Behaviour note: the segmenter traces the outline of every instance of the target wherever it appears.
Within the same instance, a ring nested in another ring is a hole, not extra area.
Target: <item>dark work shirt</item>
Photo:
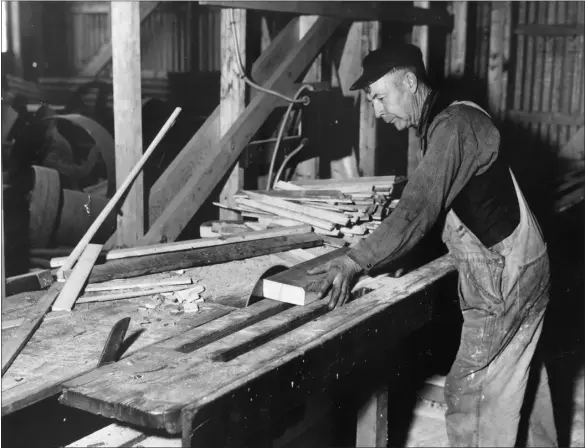
[[[421,122],[426,140],[426,151],[416,170],[412,173],[396,208],[371,235],[361,241],[346,253],[367,272],[391,262],[409,251],[428,233],[442,213],[453,207],[464,223],[473,231],[473,227],[463,218],[469,201],[469,185],[481,186],[482,182],[476,181],[491,168],[498,157],[500,142],[500,134],[490,118],[480,110],[468,105],[456,104],[441,110],[429,124],[424,122],[428,113],[423,110]],[[504,230],[505,236],[509,235],[519,220],[517,201],[507,166],[500,160],[497,168],[505,167],[504,175],[509,179],[504,194],[498,195],[513,200],[512,218]],[[499,216],[510,215],[505,208],[500,207]],[[487,204],[498,202],[487,196]],[[459,201],[461,210],[456,209]],[[491,185],[498,184],[492,180]]]

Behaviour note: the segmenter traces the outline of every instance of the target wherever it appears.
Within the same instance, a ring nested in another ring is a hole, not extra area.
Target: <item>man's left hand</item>
[[[363,270],[359,264],[346,255],[342,255],[341,257],[307,271],[309,275],[327,274],[323,279],[308,284],[307,290],[317,293],[317,300],[321,299],[328,293],[331,287],[331,294],[329,304],[329,309],[333,309],[344,304],[348,301],[356,278]]]

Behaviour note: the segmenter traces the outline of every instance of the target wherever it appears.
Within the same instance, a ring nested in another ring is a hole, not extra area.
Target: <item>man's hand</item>
[[[363,271],[362,267],[346,255],[342,255],[341,257],[307,271],[308,275],[328,274],[322,279],[308,284],[307,290],[317,293],[317,300],[323,298],[328,292],[332,287],[329,305],[329,309],[331,310],[346,303],[350,296],[351,290],[354,284],[356,277]]]

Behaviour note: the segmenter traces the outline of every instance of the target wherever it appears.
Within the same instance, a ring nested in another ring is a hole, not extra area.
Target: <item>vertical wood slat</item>
[[[461,78],[464,76],[466,57],[467,25],[468,15],[468,1],[455,0],[451,2],[451,8],[454,19],[454,23],[452,31],[447,37],[447,48],[446,67],[445,72],[446,76],[457,78]]]
[[[506,109],[507,71],[504,67],[509,51],[509,33],[510,2],[493,2],[491,14],[491,26],[489,46],[489,64],[487,77],[488,87],[488,103],[490,111],[496,116],[502,118]]]
[[[140,4],[136,2],[111,2],[111,21],[114,115],[116,170],[117,185],[122,185],[128,175],[142,156],[142,130],[140,40]],[[117,231],[117,246],[123,247],[132,245],[144,235],[144,198],[143,175],[139,174],[130,188],[122,205],[122,216],[118,216]]]
[[[359,99],[360,115],[359,142],[359,168],[361,176],[375,176],[376,145],[376,120],[374,111],[372,105],[366,99],[365,91],[361,90]],[[362,59],[371,51],[378,49],[380,44],[380,22],[374,21],[364,22],[362,38]]]
[[[237,52],[239,52],[242,64],[246,65],[246,11],[242,9],[230,9],[222,8],[221,13],[221,56],[220,99],[220,140],[245,109],[245,102],[246,84],[240,76],[241,72]],[[237,162],[220,193],[220,202],[230,207],[235,207],[234,194],[243,187],[244,177],[244,169]],[[230,210],[220,209],[220,219],[239,219],[239,214]],[[235,45],[234,32],[237,38],[239,49]]]
[[[421,144],[420,140],[416,135],[415,129],[410,128],[408,138],[407,173],[409,177],[415,170],[418,165],[420,157]],[[428,51],[428,26],[413,26],[412,31],[411,42],[420,48],[425,68],[428,72],[428,62],[429,58]],[[427,9],[431,6],[429,0],[423,0],[421,1],[414,1],[414,6]]]

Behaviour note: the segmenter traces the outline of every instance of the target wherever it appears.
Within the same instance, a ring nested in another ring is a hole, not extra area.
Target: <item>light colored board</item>
[[[104,282],[100,284],[91,284],[86,286],[84,290],[86,293],[91,292],[109,291],[132,288],[141,288],[169,286],[192,285],[194,281],[189,277],[178,277],[174,278],[153,280],[133,279],[125,279],[121,281]]]
[[[131,427],[120,424],[114,423],[99,430],[66,446],[69,447],[90,447],[94,446],[115,447],[166,447],[170,448],[177,447],[181,447],[181,438],[177,437],[157,435],[152,435]]]
[[[264,279],[262,289],[264,297],[283,302],[298,305],[307,305],[316,299],[316,294],[306,289],[307,285],[311,282],[319,280],[322,276],[309,276],[306,272],[307,270],[321,265],[341,256],[346,251],[343,249],[339,249],[316,258],[312,259],[296,265],[288,270]]]
[[[88,244],[86,248],[77,262],[72,271],[64,286],[52,307],[52,311],[70,311],[73,306],[86,282],[95,263],[102,249],[102,244]]]
[[[334,229],[335,225],[329,221],[327,221],[307,215],[292,211],[288,209],[267,204],[253,200],[238,198],[237,203],[266,212],[271,213],[286,218],[291,219],[308,224],[315,227],[329,231]]]
[[[454,26],[447,38],[448,42],[449,57],[446,60],[446,74],[451,77],[460,78],[464,76],[465,72],[466,42],[467,37],[468,11],[468,1],[455,0],[451,2],[451,7],[454,18]]]
[[[111,50],[112,58],[115,147],[115,160],[116,184],[121,186],[143,154],[142,139],[141,59],[140,38],[140,14],[141,2],[111,2]],[[139,173],[126,193],[117,222],[117,246],[126,247],[133,244],[144,235],[144,193],[143,176]]]
[[[164,286],[155,288],[126,291],[115,293],[110,293],[89,295],[85,295],[77,300],[76,304],[88,303],[105,302],[140,297],[152,296],[153,295],[173,292],[185,290],[189,287],[185,285],[176,285],[174,286]]]
[[[376,128],[377,124],[373,107],[367,99],[364,91],[361,91],[359,101],[360,112],[359,145],[359,168],[362,176],[375,176],[376,148]],[[363,59],[370,52],[379,48],[380,42],[380,22],[376,21],[371,21],[363,23],[363,29],[361,38],[362,42],[361,54]],[[361,60],[359,63],[361,67]]]
[[[491,15],[491,25],[489,47],[489,65],[487,74],[488,98],[489,111],[499,118],[506,111],[503,107],[506,100],[505,96],[507,88],[507,71],[504,67],[507,62],[507,55],[509,55],[509,33],[511,9],[510,2],[506,1],[492,3]]]
[[[303,187],[295,185],[292,183],[278,180],[274,185],[274,189],[276,190],[289,191],[301,191],[305,190]]]
[[[245,109],[246,84],[242,76],[241,69],[238,61],[240,60],[245,70],[246,64],[246,11],[241,9],[222,9],[220,21],[220,49],[221,65],[220,88],[220,134],[222,138]],[[244,185],[244,169],[237,162],[228,177],[220,193],[220,202],[229,206],[234,206],[233,195]],[[220,219],[237,219],[240,215],[230,210],[220,209]],[[239,42],[237,47],[235,39]]]
[[[186,225],[216,186],[218,182],[228,171],[238,158],[242,150],[272,111],[276,103],[274,96],[263,92],[254,98],[216,147],[202,149],[199,153],[200,157],[199,162],[194,168],[187,182],[176,196],[167,199],[169,202],[163,213],[150,228],[141,243],[149,244],[176,239]],[[286,57],[284,61],[270,77],[264,87],[275,90],[294,82],[314,57],[340,24],[340,20],[319,18],[315,24],[299,44]]]
[[[423,63],[426,71],[430,70],[428,64],[429,58],[429,31],[428,26],[413,26],[411,39],[411,43],[420,48],[422,55]],[[421,154],[421,142],[417,135],[415,129],[410,128],[408,131],[408,146],[407,169],[407,175],[410,176],[415,170],[420,160]],[[420,8],[429,9],[431,3],[427,0],[423,0],[421,1],[415,1],[414,5]]]
[[[111,42],[104,44],[99,51],[85,66],[79,75],[93,77],[97,76],[112,59],[113,55],[113,50]],[[144,22],[156,8],[160,2],[156,1],[140,1],[140,22]]]
[[[349,219],[341,213],[318,209],[314,208],[307,204],[298,204],[285,199],[259,193],[249,192],[245,193],[253,200],[278,207],[287,209],[293,212],[297,212],[305,215],[312,216],[327,221],[344,226],[349,223]]]

